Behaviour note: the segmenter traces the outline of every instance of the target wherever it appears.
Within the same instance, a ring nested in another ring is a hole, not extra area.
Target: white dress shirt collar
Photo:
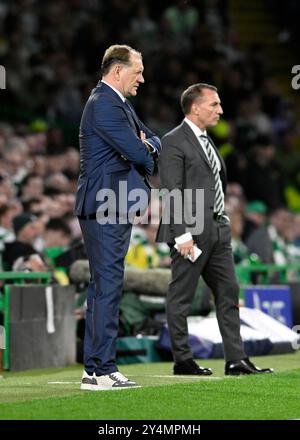
[[[203,136],[207,136],[207,134],[206,130],[202,130],[192,122],[192,121],[185,117],[184,120],[187,123],[194,133],[201,147],[209,161],[207,150],[203,144],[203,139],[200,139],[200,136],[205,135]],[[213,154],[217,163],[218,170],[220,171],[221,167],[221,164],[219,159],[214,149],[213,150],[212,148]]]
[[[195,124],[189,119],[186,117],[185,116],[184,120],[189,126],[192,130],[197,138],[200,139],[198,138],[202,135],[207,136],[207,134],[206,130],[202,130]]]
[[[115,94],[116,92],[117,94],[124,103],[125,103],[125,98],[120,91],[113,87],[113,86],[102,79],[101,82],[105,84],[110,87],[110,88],[114,90]]]

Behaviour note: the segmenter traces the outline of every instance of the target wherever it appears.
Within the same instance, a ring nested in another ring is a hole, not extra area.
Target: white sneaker
[[[114,390],[123,389],[136,388],[141,387],[141,386],[125,377],[124,375],[119,372],[115,372],[108,375],[94,376],[97,382],[97,389],[100,390]]]
[[[97,381],[95,375],[96,374],[91,375],[87,375],[89,374],[84,370],[83,372],[80,389],[83,390],[97,390],[98,388]]]

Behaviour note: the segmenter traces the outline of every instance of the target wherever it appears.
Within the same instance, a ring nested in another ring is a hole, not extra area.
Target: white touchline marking
[[[179,379],[183,378],[188,379],[206,379],[210,380],[219,379],[223,379],[223,377],[216,377],[218,376],[213,377],[209,376],[187,375],[149,375],[145,374],[147,375],[127,375],[125,376],[132,377],[147,377],[152,378],[150,377],[157,378],[168,378]]]
[[[82,382],[72,381],[49,381],[48,384],[52,384],[50,385],[57,384],[79,384]]]
[[[126,375],[129,377],[141,377],[148,378],[146,377],[153,378],[171,378],[175,380],[181,379],[196,380],[220,380],[224,378],[222,377],[195,376],[185,375],[180,375],[180,377],[176,375]],[[82,382],[74,381],[48,381],[47,383],[50,385],[56,385],[75,384],[79,384]]]

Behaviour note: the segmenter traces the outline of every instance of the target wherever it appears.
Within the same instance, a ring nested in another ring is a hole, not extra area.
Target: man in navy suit
[[[88,390],[125,389],[139,386],[134,382],[129,380],[119,372],[116,363],[116,343],[118,331],[120,301],[122,292],[124,273],[124,259],[128,249],[132,225],[132,217],[141,207],[138,203],[134,205],[134,194],[142,195],[142,199],[148,204],[150,193],[147,176],[153,173],[155,156],[159,154],[161,148],[160,141],[138,118],[133,108],[126,98],[132,96],[136,96],[139,85],[144,83],[142,55],[128,45],[113,45],[106,50],[102,62],[102,79],[91,93],[83,112],[80,128],[80,172],[76,197],[75,213],[78,217],[89,261],[91,276],[88,292],[84,349],[84,370],[80,389]]]

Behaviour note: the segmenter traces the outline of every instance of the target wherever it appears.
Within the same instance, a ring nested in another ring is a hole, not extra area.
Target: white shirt
[[[197,139],[207,158],[209,160],[206,148],[203,144],[200,137],[202,135],[207,136],[207,134],[206,130],[202,130],[189,119],[186,117],[185,116],[184,121],[187,123],[194,133]],[[219,171],[221,170],[221,166],[220,161],[213,147],[212,150],[217,164],[218,170]]]
[[[111,85],[105,81],[101,79],[101,82],[105,84],[115,91],[121,99],[124,103],[125,102],[125,98],[120,91],[115,88]]]

